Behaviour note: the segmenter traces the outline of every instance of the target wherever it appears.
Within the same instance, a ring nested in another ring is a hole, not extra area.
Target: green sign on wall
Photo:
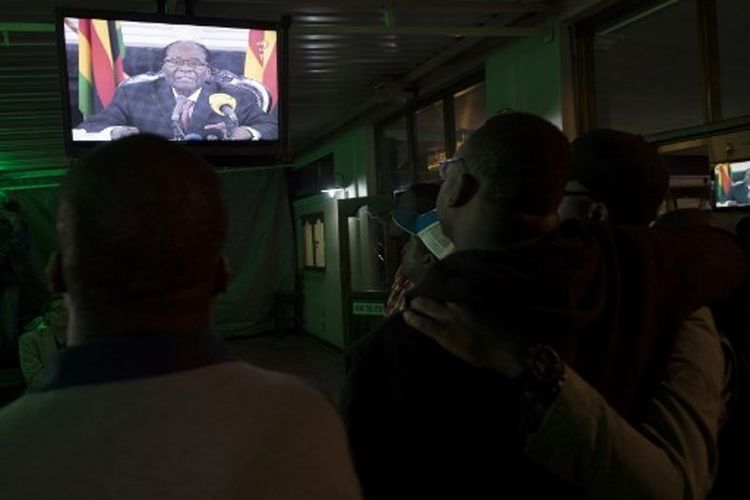
[[[353,302],[353,315],[376,316],[383,316],[384,312],[384,304],[381,302]]]

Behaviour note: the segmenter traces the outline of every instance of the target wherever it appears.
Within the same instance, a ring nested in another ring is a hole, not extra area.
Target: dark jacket
[[[110,126],[136,126],[140,132],[156,134],[169,139],[173,137],[171,117],[176,101],[172,90],[162,76],[142,82],[121,84],[117,89],[110,105],[83,121],[78,127],[91,132],[96,132]],[[207,135],[206,125],[219,124],[224,123],[224,118],[209,107],[209,96],[215,93],[225,93],[234,97],[237,101],[235,112],[241,126],[249,126],[259,131],[262,135],[262,139],[276,139],[278,135],[278,128],[276,120],[273,115],[265,113],[258,105],[255,95],[243,88],[209,81],[205,83],[193,110],[186,134],[197,134],[203,136]]]
[[[626,417],[634,417],[643,398],[657,378],[679,321],[698,306],[725,297],[742,282],[746,271],[745,256],[730,234],[713,228],[630,229],[593,226],[587,230],[575,223],[562,225],[560,232],[534,242],[500,251],[470,251],[456,253],[437,263],[409,296],[426,296],[463,305],[498,325],[498,331],[518,331],[534,339],[553,344],[571,366],[587,379]],[[557,499],[574,493],[522,455],[523,440],[518,431],[520,408],[518,391],[513,383],[497,375],[470,367],[424,336],[407,327],[400,314],[386,320],[351,350],[351,369],[341,401],[356,466],[367,498],[419,497],[490,498],[541,498],[552,495]]]

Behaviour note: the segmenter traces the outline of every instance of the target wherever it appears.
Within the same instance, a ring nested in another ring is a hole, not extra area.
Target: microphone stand
[[[226,139],[231,139],[235,131],[239,127],[238,120],[234,117],[229,117],[229,115],[226,119],[227,128],[226,126]]]
[[[173,139],[171,140],[180,141],[185,140],[185,134],[180,124],[179,120],[172,120],[171,124],[173,131]]]

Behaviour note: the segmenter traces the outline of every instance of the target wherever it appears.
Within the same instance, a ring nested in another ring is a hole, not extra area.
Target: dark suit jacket
[[[151,133],[171,139],[173,135],[171,116],[176,102],[172,90],[162,76],[149,81],[122,84],[117,89],[110,105],[82,122],[78,127],[90,132],[97,132],[109,126],[134,126],[141,132]],[[203,136],[207,135],[206,125],[223,123],[225,119],[210,108],[208,100],[210,95],[217,93],[226,93],[237,99],[237,107],[235,111],[241,126],[248,126],[260,132],[262,139],[269,140],[278,139],[278,130],[277,121],[273,115],[264,113],[257,103],[256,98],[250,91],[239,87],[210,82],[205,82],[193,111],[186,134],[194,133]]]
[[[750,204],[750,188],[743,182],[732,186],[730,193],[730,199],[737,201],[738,204]]]

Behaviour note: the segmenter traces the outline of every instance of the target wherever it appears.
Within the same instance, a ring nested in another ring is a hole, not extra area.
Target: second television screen
[[[278,141],[278,104],[279,100],[277,30],[219,26],[65,17],[63,21],[69,102],[70,131],[73,141],[108,141],[136,133],[152,133],[172,140],[253,141]]]

